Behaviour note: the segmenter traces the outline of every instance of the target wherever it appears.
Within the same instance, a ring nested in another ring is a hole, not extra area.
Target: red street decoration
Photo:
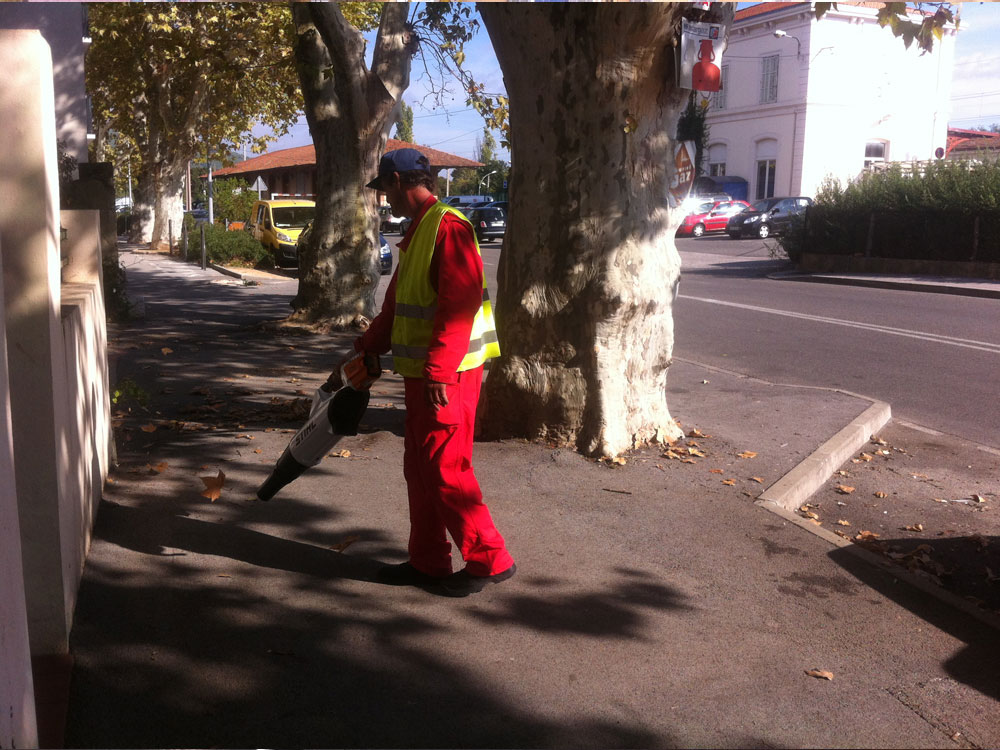
[[[691,22],[683,20],[678,83],[679,87],[701,91],[715,92],[720,90],[721,82],[721,59],[727,45],[724,28],[721,24]]]

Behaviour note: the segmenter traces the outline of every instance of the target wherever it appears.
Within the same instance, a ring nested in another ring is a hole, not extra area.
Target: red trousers
[[[451,546],[447,537],[448,532],[460,550],[469,574],[481,576],[497,574],[509,568],[513,562],[482,498],[482,494],[471,463],[474,425],[482,378],[481,367],[459,373],[459,383],[447,386],[448,405],[436,410],[426,404],[423,378],[404,378],[406,411],[404,453],[404,475],[407,483],[411,529],[408,548],[410,564],[428,575],[443,576],[451,573]]]

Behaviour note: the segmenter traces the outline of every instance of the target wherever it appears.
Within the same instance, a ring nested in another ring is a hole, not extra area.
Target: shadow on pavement
[[[861,581],[931,624],[967,644],[961,652],[944,664],[946,671],[955,679],[994,699],[1000,699],[1000,640],[995,629],[893,577],[890,571],[879,569],[852,552],[850,548],[838,548],[829,554],[832,559]],[[998,541],[993,537],[994,546]],[[946,540],[952,542],[961,540]]]

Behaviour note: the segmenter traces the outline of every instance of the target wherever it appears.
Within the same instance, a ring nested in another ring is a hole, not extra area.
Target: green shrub
[[[236,178],[213,180],[213,212],[215,221],[224,224],[226,220],[244,222],[249,218],[253,206],[257,199],[257,193],[250,190],[248,184],[243,180]]]
[[[248,232],[239,230],[228,231],[222,226],[204,223],[192,227],[188,236],[188,258],[194,260],[200,260],[200,237],[201,227],[205,228],[206,252],[207,258],[214,263],[249,267],[266,268],[273,267],[273,259],[270,253],[255,239]]]
[[[984,156],[978,163],[938,161],[920,165],[909,174],[901,165],[893,165],[884,171],[865,174],[845,186],[835,179],[827,178],[817,192],[816,204],[808,210],[804,232],[792,233],[782,238],[781,245],[790,258],[797,261],[803,252],[919,260],[931,260],[1000,262],[1000,158]]]

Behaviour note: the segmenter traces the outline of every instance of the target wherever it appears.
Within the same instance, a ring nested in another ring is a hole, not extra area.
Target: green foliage
[[[677,141],[694,141],[696,145],[696,158],[695,163],[696,175],[703,174],[702,166],[709,139],[709,129],[706,118],[707,112],[707,107],[700,106],[697,102],[697,92],[692,91],[685,109],[678,120],[676,135]]]
[[[246,221],[257,198],[256,192],[250,190],[247,182],[238,178],[213,180],[213,209],[214,217],[217,222],[234,221]]]
[[[177,174],[187,160],[204,153],[228,153],[249,139],[255,152],[261,152],[269,141],[283,134],[296,119],[302,103],[292,52],[294,32],[287,3],[94,3],[89,6],[89,20],[93,42],[87,54],[87,88],[92,100],[94,123],[103,149],[110,149],[118,171],[131,158],[132,172],[145,192],[167,190],[163,182],[168,169]],[[267,135],[250,137],[252,127],[264,124]]]
[[[147,406],[150,397],[147,391],[130,378],[124,378],[115,385],[112,391],[111,398],[111,402],[116,405],[124,405],[129,402],[142,406]]]
[[[916,40],[919,48],[925,52],[932,51],[935,40],[941,41],[945,24],[953,23],[958,25],[951,10],[952,2],[916,2],[916,9],[922,17],[919,22],[910,19],[907,2],[883,2],[878,11],[878,23],[884,28],[888,26],[896,38],[902,38],[907,50]],[[831,8],[837,9],[837,2],[815,2],[814,7],[816,18],[820,18]],[[930,12],[927,8],[934,8],[934,13]]]
[[[804,226],[795,227],[779,240],[782,248],[791,260],[798,260],[802,252],[927,260],[977,261],[1000,262],[1000,159],[985,157],[977,162],[938,161],[917,166],[910,175],[898,164],[882,172],[866,174],[845,186],[835,179],[827,178],[817,192],[816,205],[810,209]]]
[[[895,164],[884,171],[863,174],[860,178],[843,187],[837,179],[826,178],[815,195],[817,204],[846,209],[914,209],[971,211],[1000,209],[1000,160],[988,157],[978,162],[950,161],[942,160],[920,165],[917,173],[908,174],[902,165]]]
[[[206,252],[207,259],[217,264],[260,268],[271,268],[274,264],[270,253],[248,232],[239,230],[227,231],[223,226],[204,223],[195,226],[190,217],[185,217],[185,227],[188,231],[188,258],[200,262],[200,233],[203,226],[205,230]]]
[[[399,118],[396,123],[395,138],[410,143],[414,143],[413,122],[413,110],[404,102],[400,102],[400,111]]]

